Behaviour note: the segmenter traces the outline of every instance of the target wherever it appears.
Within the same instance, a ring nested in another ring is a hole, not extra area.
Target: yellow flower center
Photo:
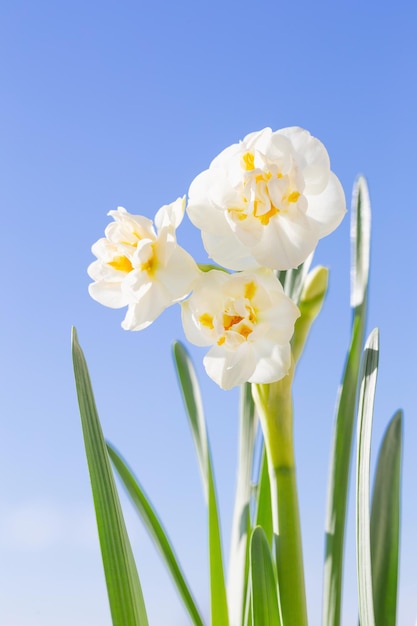
[[[155,260],[153,255],[152,257],[145,262],[146,263],[141,264],[141,271],[145,271],[149,273],[149,274],[153,274],[155,270]]]
[[[301,195],[299,191],[293,189],[288,176],[281,173],[276,165],[271,164],[264,169],[255,166],[255,154],[249,151],[241,157],[241,166],[244,172],[244,178],[243,207],[228,207],[228,211],[235,220],[243,221],[250,215],[258,219],[263,226],[267,226],[272,218],[282,212],[286,212],[290,209],[290,205],[297,203]],[[275,181],[281,181],[278,186]]]
[[[132,271],[133,267],[129,259],[125,256],[117,256],[119,257],[114,257],[114,259],[107,264],[111,266],[115,269],[123,272],[128,273]]]
[[[251,334],[257,322],[256,310],[252,302],[257,290],[257,285],[253,280],[244,285],[243,293],[243,297],[229,300],[226,304],[222,313],[214,319],[213,315],[207,312],[200,315],[198,319],[201,326],[213,331],[217,334],[217,344],[221,347],[226,341],[228,331],[239,334],[246,341]]]

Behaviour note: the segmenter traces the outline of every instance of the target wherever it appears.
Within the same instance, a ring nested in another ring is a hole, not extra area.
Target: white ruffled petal
[[[291,351],[290,344],[280,345],[276,345],[271,348],[271,342],[266,339],[261,343],[256,344],[255,351],[256,349],[257,363],[255,369],[248,382],[264,384],[275,382],[287,375],[291,365]]]
[[[248,381],[256,366],[255,356],[252,349],[247,344],[243,344],[234,352],[229,351],[218,346],[214,346],[207,354],[204,358],[203,361],[207,374],[223,389],[229,389]]]
[[[159,233],[162,228],[170,227],[175,230],[181,223],[183,219],[185,211],[185,196],[178,199],[174,202],[168,205],[165,205],[159,209],[155,217],[155,225]]]
[[[272,270],[262,269],[242,272],[230,275],[215,270],[201,276],[195,284],[193,293],[182,305],[182,317],[185,334],[192,343],[201,346],[213,346],[204,359],[204,365],[209,376],[223,388],[227,389],[247,381],[252,381],[269,383],[286,375],[290,366],[290,340],[293,334],[295,321],[299,315],[299,311],[295,304],[284,294],[282,287]]]
[[[121,326],[126,330],[142,330],[151,324],[162,312],[171,303],[169,295],[163,286],[154,282],[149,282],[142,285],[140,290],[135,294],[136,298],[129,302],[128,310],[125,318]]]
[[[296,216],[279,216],[270,222],[269,228],[264,230],[262,239],[258,245],[252,249],[253,254],[259,264],[267,267],[285,270],[298,267],[316,247],[319,238],[317,225],[314,221],[309,219],[301,212],[297,212]]]
[[[223,236],[214,234],[207,232],[202,232],[203,243],[208,255],[220,265],[226,268],[234,270],[242,270],[252,268],[260,265],[251,254],[247,247],[242,244],[233,232],[229,230],[229,233]]]
[[[120,283],[100,281],[99,282],[91,283],[88,287],[89,295],[95,300],[101,304],[110,308],[120,308],[126,306],[128,303],[128,297],[122,292]]]
[[[317,223],[319,239],[329,234],[339,226],[346,212],[345,195],[342,187],[337,177],[331,172],[330,174],[329,183],[324,191],[319,195],[309,197],[308,211],[307,215]]]
[[[193,257],[177,244],[173,249],[167,260],[167,264],[159,268],[157,272],[158,281],[165,286],[166,290],[171,296],[172,302],[177,302],[187,296],[192,289],[193,284],[200,274],[199,270],[193,258]]]
[[[211,258],[222,266],[235,270],[242,270],[254,266],[254,262],[275,269],[289,269],[299,265],[311,254],[320,237],[331,232],[341,222],[345,209],[343,190],[331,170],[329,157],[324,145],[307,131],[298,127],[292,127],[273,132],[269,128],[247,135],[243,141],[226,149],[212,161],[210,168],[196,177],[190,187],[188,213],[192,222],[201,229],[204,245]]]

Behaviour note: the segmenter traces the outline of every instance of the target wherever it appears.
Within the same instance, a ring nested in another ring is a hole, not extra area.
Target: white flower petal
[[[271,221],[269,228],[264,230],[263,237],[259,244],[252,249],[253,254],[259,264],[268,267],[278,267],[285,270],[298,267],[316,247],[318,240],[318,229],[316,223],[305,216],[302,212],[298,212],[295,217],[282,215]]]
[[[194,281],[196,280],[200,273],[193,258],[180,246],[176,245],[169,256],[168,263],[158,269],[158,281],[165,286],[166,290],[171,296],[172,301],[176,302],[182,299],[188,295],[192,289]]]
[[[287,375],[291,365],[291,351],[290,344],[280,345],[274,346],[273,350],[270,349],[270,341],[266,340],[261,343],[256,344],[257,360],[256,368],[251,376],[248,380],[253,383],[259,383],[264,384],[271,383],[280,379]]]
[[[171,303],[170,297],[163,285],[154,282],[150,282],[145,285],[143,285],[136,299],[129,302],[128,310],[122,325],[123,329],[133,331],[138,330],[142,330],[151,324]]]
[[[210,257],[223,267],[234,270],[242,270],[252,268],[260,265],[249,252],[248,248],[234,235],[232,230],[225,236],[219,236],[203,230],[202,237],[204,246]]]
[[[189,299],[181,303],[181,311],[183,328],[186,337],[192,344],[203,347],[212,345],[215,340],[215,335],[212,329],[210,329],[207,325],[203,327],[199,321],[199,316],[193,308]]]
[[[227,390],[248,381],[256,366],[255,356],[252,349],[247,344],[243,344],[234,352],[232,352],[217,346],[212,347],[203,360],[207,374],[222,388]]]
[[[183,219],[185,211],[185,196],[177,199],[174,203],[161,207],[155,216],[155,225],[158,231],[165,227],[171,227],[175,230],[181,223]]]
[[[109,211],[108,215],[115,220],[107,226],[105,230],[106,238],[110,241],[118,244],[122,242],[132,245],[136,245],[138,239],[147,238],[155,238],[155,233],[152,221],[148,218],[138,215],[129,214],[124,208],[120,207],[115,211]]]
[[[210,257],[222,266],[235,270],[241,270],[255,265],[253,260],[274,269],[283,270],[298,266],[314,249],[320,237],[331,232],[340,222],[345,211],[345,202],[342,188],[331,171],[329,157],[323,144],[306,130],[296,127],[292,127],[273,132],[268,128],[246,136],[243,141],[228,148],[215,158],[208,169],[196,177],[190,187],[187,211],[191,220],[202,232],[203,243]]]
[[[295,321],[299,315],[298,308],[284,293],[281,285],[272,270],[262,268],[255,270],[242,272],[230,275],[216,270],[201,275],[194,285],[193,293],[182,305],[182,318],[185,334],[192,343],[201,346],[212,345],[203,362],[209,376],[223,388],[227,389],[247,381],[268,382],[279,379],[286,375],[290,366],[290,340],[293,334]]]
[[[120,284],[102,281],[98,282],[92,283],[88,286],[89,293],[92,298],[101,304],[110,308],[120,308],[126,306],[128,303],[128,299],[125,294],[121,291]]]
[[[310,196],[308,210],[308,216],[315,221],[318,227],[319,239],[333,232],[341,222],[346,212],[344,191],[337,177],[331,172],[330,174],[329,183],[324,191],[320,195],[314,196]]]
[[[280,130],[279,134],[283,135],[289,139],[297,155],[297,160],[301,167],[305,183],[305,192],[309,194],[321,193],[325,188],[328,182],[330,170],[330,160],[327,151],[322,143],[307,131],[298,127],[291,127]]]
[[[194,281],[200,272],[191,256],[176,243],[175,228],[181,221],[184,213],[184,199],[180,198],[175,202],[160,209],[157,216],[158,235],[156,234],[151,221],[140,216],[132,216],[123,208],[110,212],[115,221],[106,228],[106,237],[99,240],[92,248],[98,259],[88,267],[88,273],[95,282],[89,288],[91,296],[106,306],[114,307],[129,306],[122,327],[129,330],[141,330],[155,320],[165,308],[179,301],[190,293]]]

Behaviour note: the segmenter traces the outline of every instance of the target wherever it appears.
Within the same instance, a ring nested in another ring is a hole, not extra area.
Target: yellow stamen
[[[256,284],[252,281],[245,285],[245,288],[244,297],[250,300],[252,299],[255,294],[257,288]]]
[[[256,183],[263,182],[268,182],[272,177],[272,173],[268,171],[267,171],[260,174],[255,177],[255,181]]]
[[[253,331],[251,328],[243,324],[239,330],[239,332],[246,340],[248,337]]]
[[[201,325],[206,327],[212,330],[214,327],[213,321],[213,317],[209,314],[208,313],[204,313],[199,317],[199,321]]]
[[[223,316],[223,324],[225,331],[230,330],[231,327],[237,324],[243,320],[244,319],[242,316],[236,315],[229,315],[225,313]]]
[[[252,324],[256,324],[257,320],[256,315],[252,307],[246,307],[246,308],[248,311],[248,316],[249,320]]]
[[[226,340],[225,336],[223,336],[218,339],[217,344],[220,346],[224,344]]]
[[[133,267],[129,259],[125,256],[118,256],[120,257],[116,257],[111,261],[107,263],[116,270],[128,273],[128,272],[132,271]]]
[[[293,203],[297,202],[301,194],[297,191],[294,191],[289,194],[288,199],[287,197],[288,202]]]
[[[243,209],[235,208],[229,208],[228,211],[230,213],[234,214],[234,215],[239,221],[243,221],[244,220],[248,217],[246,213],[245,213]]]
[[[254,216],[258,218],[262,225],[268,225],[271,218],[276,215],[279,211],[280,210],[273,206],[272,205],[270,210],[266,213],[260,215],[256,215],[256,212],[257,202],[255,202],[255,207]]]
[[[145,271],[151,274],[155,271],[155,263],[153,255],[150,259],[141,265],[141,271]]]
[[[250,171],[254,169],[255,169],[254,162],[254,154],[249,152],[248,152],[243,155],[242,160],[243,163],[242,166],[246,171]]]

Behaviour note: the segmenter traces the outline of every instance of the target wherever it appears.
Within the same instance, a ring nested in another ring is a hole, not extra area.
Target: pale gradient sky
[[[0,624],[7,626],[110,626],[70,359],[70,327],[75,324],[88,361],[105,434],[122,451],[159,510],[203,610],[208,610],[205,508],[191,438],[178,391],[170,352],[172,340],[184,338],[176,306],[143,333],[127,333],[119,327],[125,313],[104,308],[88,297],[86,268],[93,259],[90,249],[109,221],[106,213],[119,205],[152,218],[160,206],[186,193],[192,180],[224,147],[263,127],[303,126],[324,142],[350,203],[351,187],[359,171],[368,177],[373,209],[373,242],[368,330],[381,327],[381,354],[374,433],[377,446],[388,420],[399,406],[405,410],[405,430],[399,625],[414,624],[417,613],[417,508],[415,492],[417,429],[415,298],[415,235],[417,228],[416,159],[417,128],[416,41],[417,9],[409,2],[390,3],[281,1],[141,2],[134,1],[68,2],[5,0],[0,5],[0,138],[0,197],[3,219],[3,295],[1,335],[0,540]],[[335,400],[349,335],[349,215],[339,229],[317,247],[316,262],[330,266],[330,288],[325,307],[317,323],[298,374],[295,391],[295,429],[308,596],[312,626],[320,623],[323,535],[328,462]],[[207,411],[220,503],[226,560],[228,554],[236,458],[237,392],[222,392],[203,374],[202,351],[192,348]],[[187,622],[172,586],[142,527],[123,496],[151,625],[178,626]],[[353,505],[351,499],[343,626],[356,623]],[[185,221],[178,233],[180,242],[204,262],[198,231]]]

